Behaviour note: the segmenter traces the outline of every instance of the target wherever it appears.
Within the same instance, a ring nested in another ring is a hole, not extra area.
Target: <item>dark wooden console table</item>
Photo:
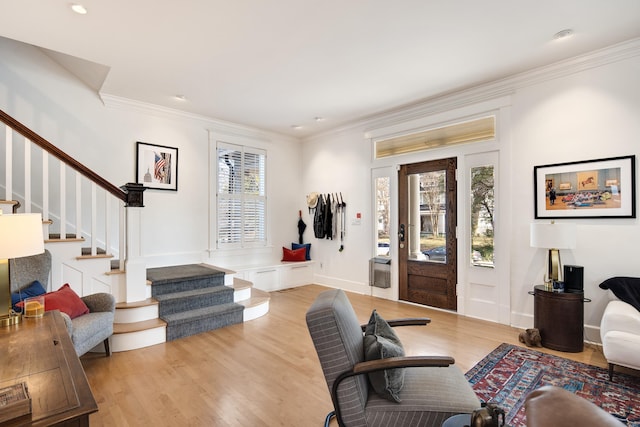
[[[89,414],[97,411],[98,407],[92,393],[80,361],[76,354],[62,317],[58,311],[46,312],[42,318],[24,318],[20,324],[0,329],[0,387],[5,387],[17,383],[26,382],[32,401],[32,413],[6,422],[2,426],[69,426],[80,427],[89,426]]]
[[[583,352],[584,338],[584,304],[585,300],[583,292],[559,292],[546,289],[544,285],[534,286],[533,296],[534,294],[534,327],[539,329],[543,346],[555,350],[567,352]]]

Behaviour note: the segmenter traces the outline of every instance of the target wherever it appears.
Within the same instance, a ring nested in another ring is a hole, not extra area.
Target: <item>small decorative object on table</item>
[[[32,413],[31,403],[31,399],[29,395],[26,383],[22,382],[6,387],[0,389],[0,423],[25,415]]]
[[[45,311],[45,299],[44,295],[26,298],[24,303],[23,316],[26,317],[34,317],[39,318],[43,316]]]
[[[505,423],[505,411],[494,403],[490,402],[481,402],[481,408],[475,410],[470,414],[459,414],[448,418],[442,425],[442,427],[507,427]]]
[[[483,402],[482,407],[474,411],[471,415],[471,420],[470,427],[500,427],[505,426],[505,411],[499,407],[494,403],[489,402],[487,403]]]

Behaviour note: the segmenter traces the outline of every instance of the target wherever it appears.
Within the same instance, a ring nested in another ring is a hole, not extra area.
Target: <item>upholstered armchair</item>
[[[448,417],[462,413],[470,413],[480,407],[480,402],[461,370],[454,363],[453,358],[436,356],[402,356],[365,361],[365,354],[368,350],[365,341],[367,325],[361,325],[345,293],[341,289],[322,292],[307,311],[306,322],[318,356],[333,403],[334,411],[325,418],[325,426],[329,425],[331,418],[335,415],[340,426],[440,426]],[[386,379],[387,373],[396,368],[404,368],[404,381],[395,401],[391,401],[375,391],[369,374],[383,372]],[[404,319],[396,321],[388,321],[389,326],[425,325],[429,319]]]
[[[601,283],[600,288],[608,290],[610,300],[605,310],[601,321],[600,332],[604,355],[609,365],[609,378],[613,380],[614,367],[617,365],[640,370],[640,278],[624,277],[613,277]]]
[[[108,338],[113,334],[113,326],[115,310],[115,298],[109,293],[97,293],[80,298],[89,309],[89,313],[81,315],[72,319],[67,313],[61,312],[66,325],[77,355],[81,356],[102,342],[107,356],[111,355]],[[51,255],[47,249],[42,254],[10,260],[10,272],[11,292],[18,292],[28,287],[36,280],[41,283],[44,289],[48,289],[48,284],[51,267]]]

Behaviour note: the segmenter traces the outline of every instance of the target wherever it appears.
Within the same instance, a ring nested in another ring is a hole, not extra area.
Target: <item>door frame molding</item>
[[[531,319],[520,319],[522,308],[513,313],[514,303],[511,299],[510,276],[510,241],[505,237],[511,229],[511,201],[504,198],[511,193],[511,170],[510,166],[512,133],[511,116],[512,96],[507,95],[445,111],[438,111],[407,120],[388,121],[383,126],[367,130],[364,135],[371,145],[371,169],[388,170],[391,177],[391,209],[397,209],[397,172],[399,165],[450,157],[458,157],[458,170],[464,170],[464,155],[493,151],[499,151],[500,183],[500,197],[505,200],[500,206],[500,226],[505,230],[501,243],[506,249],[500,260],[502,270],[500,274],[500,324],[525,324]],[[450,147],[375,159],[373,149],[376,141],[401,134],[406,134],[430,127],[451,124],[488,114],[494,114],[496,118],[496,136],[494,140],[466,144]],[[394,218],[391,222],[391,234],[392,282],[393,296],[397,301],[399,292],[398,285],[397,222]],[[458,314],[466,315],[464,299],[468,289],[468,279],[460,263],[464,257],[458,252]],[[465,194],[462,188],[458,187],[458,234],[467,232],[464,222],[467,212],[464,203]],[[458,176],[458,185],[464,185],[464,181]],[[391,215],[397,218],[398,212],[392,210]],[[459,252],[462,247],[460,241]]]

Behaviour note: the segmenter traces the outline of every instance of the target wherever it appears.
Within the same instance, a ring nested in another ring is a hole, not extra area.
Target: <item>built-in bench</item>
[[[252,282],[254,287],[261,290],[269,292],[313,283],[314,269],[315,261],[286,262],[275,261],[277,262],[254,265],[238,266],[233,267],[236,277]]]

